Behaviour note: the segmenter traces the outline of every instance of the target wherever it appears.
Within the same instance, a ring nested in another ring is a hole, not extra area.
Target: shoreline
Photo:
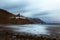
[[[21,33],[13,32],[13,30],[6,30],[6,28],[2,28],[2,30],[0,30],[0,39],[3,40],[60,40],[60,35],[42,35],[44,34],[37,35],[33,35],[29,33]],[[1,28],[1,27],[0,26],[0,28]],[[4,32],[1,32],[2,31]]]
[[[40,36],[28,34],[21,35],[20,33],[20,36],[18,32],[18,34],[10,33],[7,32],[5,36],[2,38],[6,38],[3,40],[7,39],[8,40],[60,40],[60,36],[56,35],[38,35]],[[1,36],[0,35],[0,37],[1,37]]]

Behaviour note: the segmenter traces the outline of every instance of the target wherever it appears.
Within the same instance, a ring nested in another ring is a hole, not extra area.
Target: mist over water
[[[60,34],[60,25],[47,25],[35,24],[30,24],[26,25],[8,25],[4,26],[10,29],[13,29],[14,32],[23,33],[27,33],[39,35],[40,34],[48,34],[46,35],[53,34]]]

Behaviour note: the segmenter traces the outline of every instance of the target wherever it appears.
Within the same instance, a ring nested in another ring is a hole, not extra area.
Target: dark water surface
[[[52,34],[60,34],[60,25],[47,25],[35,24],[29,24],[27,25],[5,25],[6,27],[14,29],[13,31],[18,32],[22,32],[34,34],[38,35],[39,34],[49,34],[47,35]]]

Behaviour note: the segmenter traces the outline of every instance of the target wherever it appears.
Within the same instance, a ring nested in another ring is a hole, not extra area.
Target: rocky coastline
[[[12,28],[11,30],[8,30],[10,29],[2,26],[0,26],[0,40],[60,40],[60,35],[40,35],[42,34],[38,35],[34,35],[29,33],[21,33],[13,32]]]

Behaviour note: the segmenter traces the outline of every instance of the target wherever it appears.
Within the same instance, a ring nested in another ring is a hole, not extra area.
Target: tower
[[[20,17],[20,13],[16,16]]]

